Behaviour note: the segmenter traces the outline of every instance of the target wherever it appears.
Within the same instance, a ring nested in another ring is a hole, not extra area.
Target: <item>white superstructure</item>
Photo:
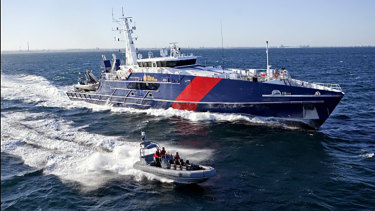
[[[159,73],[164,74],[187,75],[208,77],[229,79],[238,80],[246,80],[292,86],[304,87],[341,92],[342,90],[338,84],[311,83],[292,79],[288,71],[283,68],[279,70],[277,69],[271,69],[271,65],[269,64],[268,47],[268,41],[266,41],[266,69],[236,69],[230,68],[224,69],[218,65],[218,67],[197,65],[196,62],[197,57],[192,54],[187,55],[182,53],[180,48],[177,45],[177,43],[170,43],[169,53],[166,48],[160,49],[160,57],[154,57],[153,53],[149,51],[148,58],[143,58],[142,54],[138,54],[136,47],[135,49],[133,34],[136,27],[132,25],[133,21],[132,17],[125,17],[123,13],[120,19],[114,19],[114,22],[118,23],[121,28],[115,28],[119,33],[123,33],[125,44],[125,65],[121,65],[118,71],[112,71],[106,74],[107,79],[111,79],[122,78],[131,72],[136,73]],[[121,40],[115,36],[116,41],[120,41]]]

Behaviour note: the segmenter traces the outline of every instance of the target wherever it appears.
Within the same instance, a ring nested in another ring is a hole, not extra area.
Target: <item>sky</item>
[[[166,47],[171,42],[178,42],[183,48],[214,47],[221,47],[221,22],[224,42],[224,47],[264,47],[266,39],[273,46],[295,46],[308,45],[312,47],[339,46],[375,46],[375,0],[225,0],[129,0],[125,1],[115,0],[104,0],[100,1],[88,0],[1,0],[1,50],[26,50],[28,42],[31,50],[59,50],[66,49],[123,48],[124,43],[114,41],[115,32],[111,29],[116,26],[112,21],[112,8],[116,17],[121,16],[121,9],[123,5],[125,14],[134,18],[137,29],[135,35],[139,36],[135,44],[139,48],[155,48]]]

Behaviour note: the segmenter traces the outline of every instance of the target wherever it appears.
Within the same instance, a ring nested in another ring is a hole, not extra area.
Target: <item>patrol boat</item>
[[[154,159],[154,153],[156,149],[160,148],[159,144],[155,142],[145,140],[145,134],[146,133],[142,132],[142,141],[140,144],[140,161],[136,162],[133,166],[135,169],[139,170],[156,175],[173,180],[176,183],[183,184],[187,184],[200,183],[205,181],[210,178],[216,174],[216,170],[212,167],[200,165],[192,164],[187,159],[184,163],[182,160],[180,165],[178,165],[169,163],[169,157],[173,155],[170,155],[163,156],[161,159],[160,166],[159,167]]]
[[[67,92],[68,97],[72,100],[84,101],[96,104],[108,104],[115,107],[130,107],[140,109],[158,108],[165,109],[170,108],[201,112],[235,113],[245,115],[269,117],[290,121],[309,128],[318,129],[326,120],[334,110],[344,95],[344,93],[338,84],[315,83],[293,79],[285,68],[277,69],[271,69],[268,58],[268,42],[266,42],[267,65],[265,69],[240,69],[205,66],[196,63],[197,57],[191,54],[187,55],[182,53],[176,43],[171,43],[169,51],[165,49],[160,50],[160,57],[154,57],[150,51],[147,59],[135,49],[133,33],[136,29],[132,18],[123,16],[113,20],[120,26],[115,29],[124,36],[125,46],[125,63],[121,64],[114,54],[112,61],[103,56],[103,65],[100,79],[96,89],[73,89]],[[117,36],[115,40],[121,40]]]

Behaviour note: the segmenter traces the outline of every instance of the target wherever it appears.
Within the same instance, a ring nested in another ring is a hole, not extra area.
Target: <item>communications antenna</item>
[[[123,38],[125,43],[125,65],[133,66],[137,66],[137,53],[136,49],[134,45],[134,40],[136,39],[133,35],[133,34],[136,29],[135,25],[132,22],[132,17],[126,17],[124,14],[124,10],[122,6],[122,13],[120,18],[116,18],[114,17],[113,8],[112,9],[112,16],[113,22],[114,22],[119,25],[112,31],[116,31],[120,34],[123,34]],[[119,37],[115,36],[115,40],[118,41],[122,41]]]
[[[223,36],[222,25],[222,21],[220,18],[221,30],[221,38],[222,52],[222,67],[224,71],[224,53],[223,40]]]
[[[268,50],[269,52],[268,47],[268,41],[266,41],[266,50],[267,64],[267,77],[270,78],[271,77],[271,73],[270,69],[271,65],[269,65],[269,55]]]

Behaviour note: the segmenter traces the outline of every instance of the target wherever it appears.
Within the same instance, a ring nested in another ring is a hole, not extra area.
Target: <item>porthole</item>
[[[132,92],[131,91],[130,96],[135,96],[135,94],[136,93]]]
[[[152,93],[148,93],[148,97],[152,98],[153,96],[153,94]]]

